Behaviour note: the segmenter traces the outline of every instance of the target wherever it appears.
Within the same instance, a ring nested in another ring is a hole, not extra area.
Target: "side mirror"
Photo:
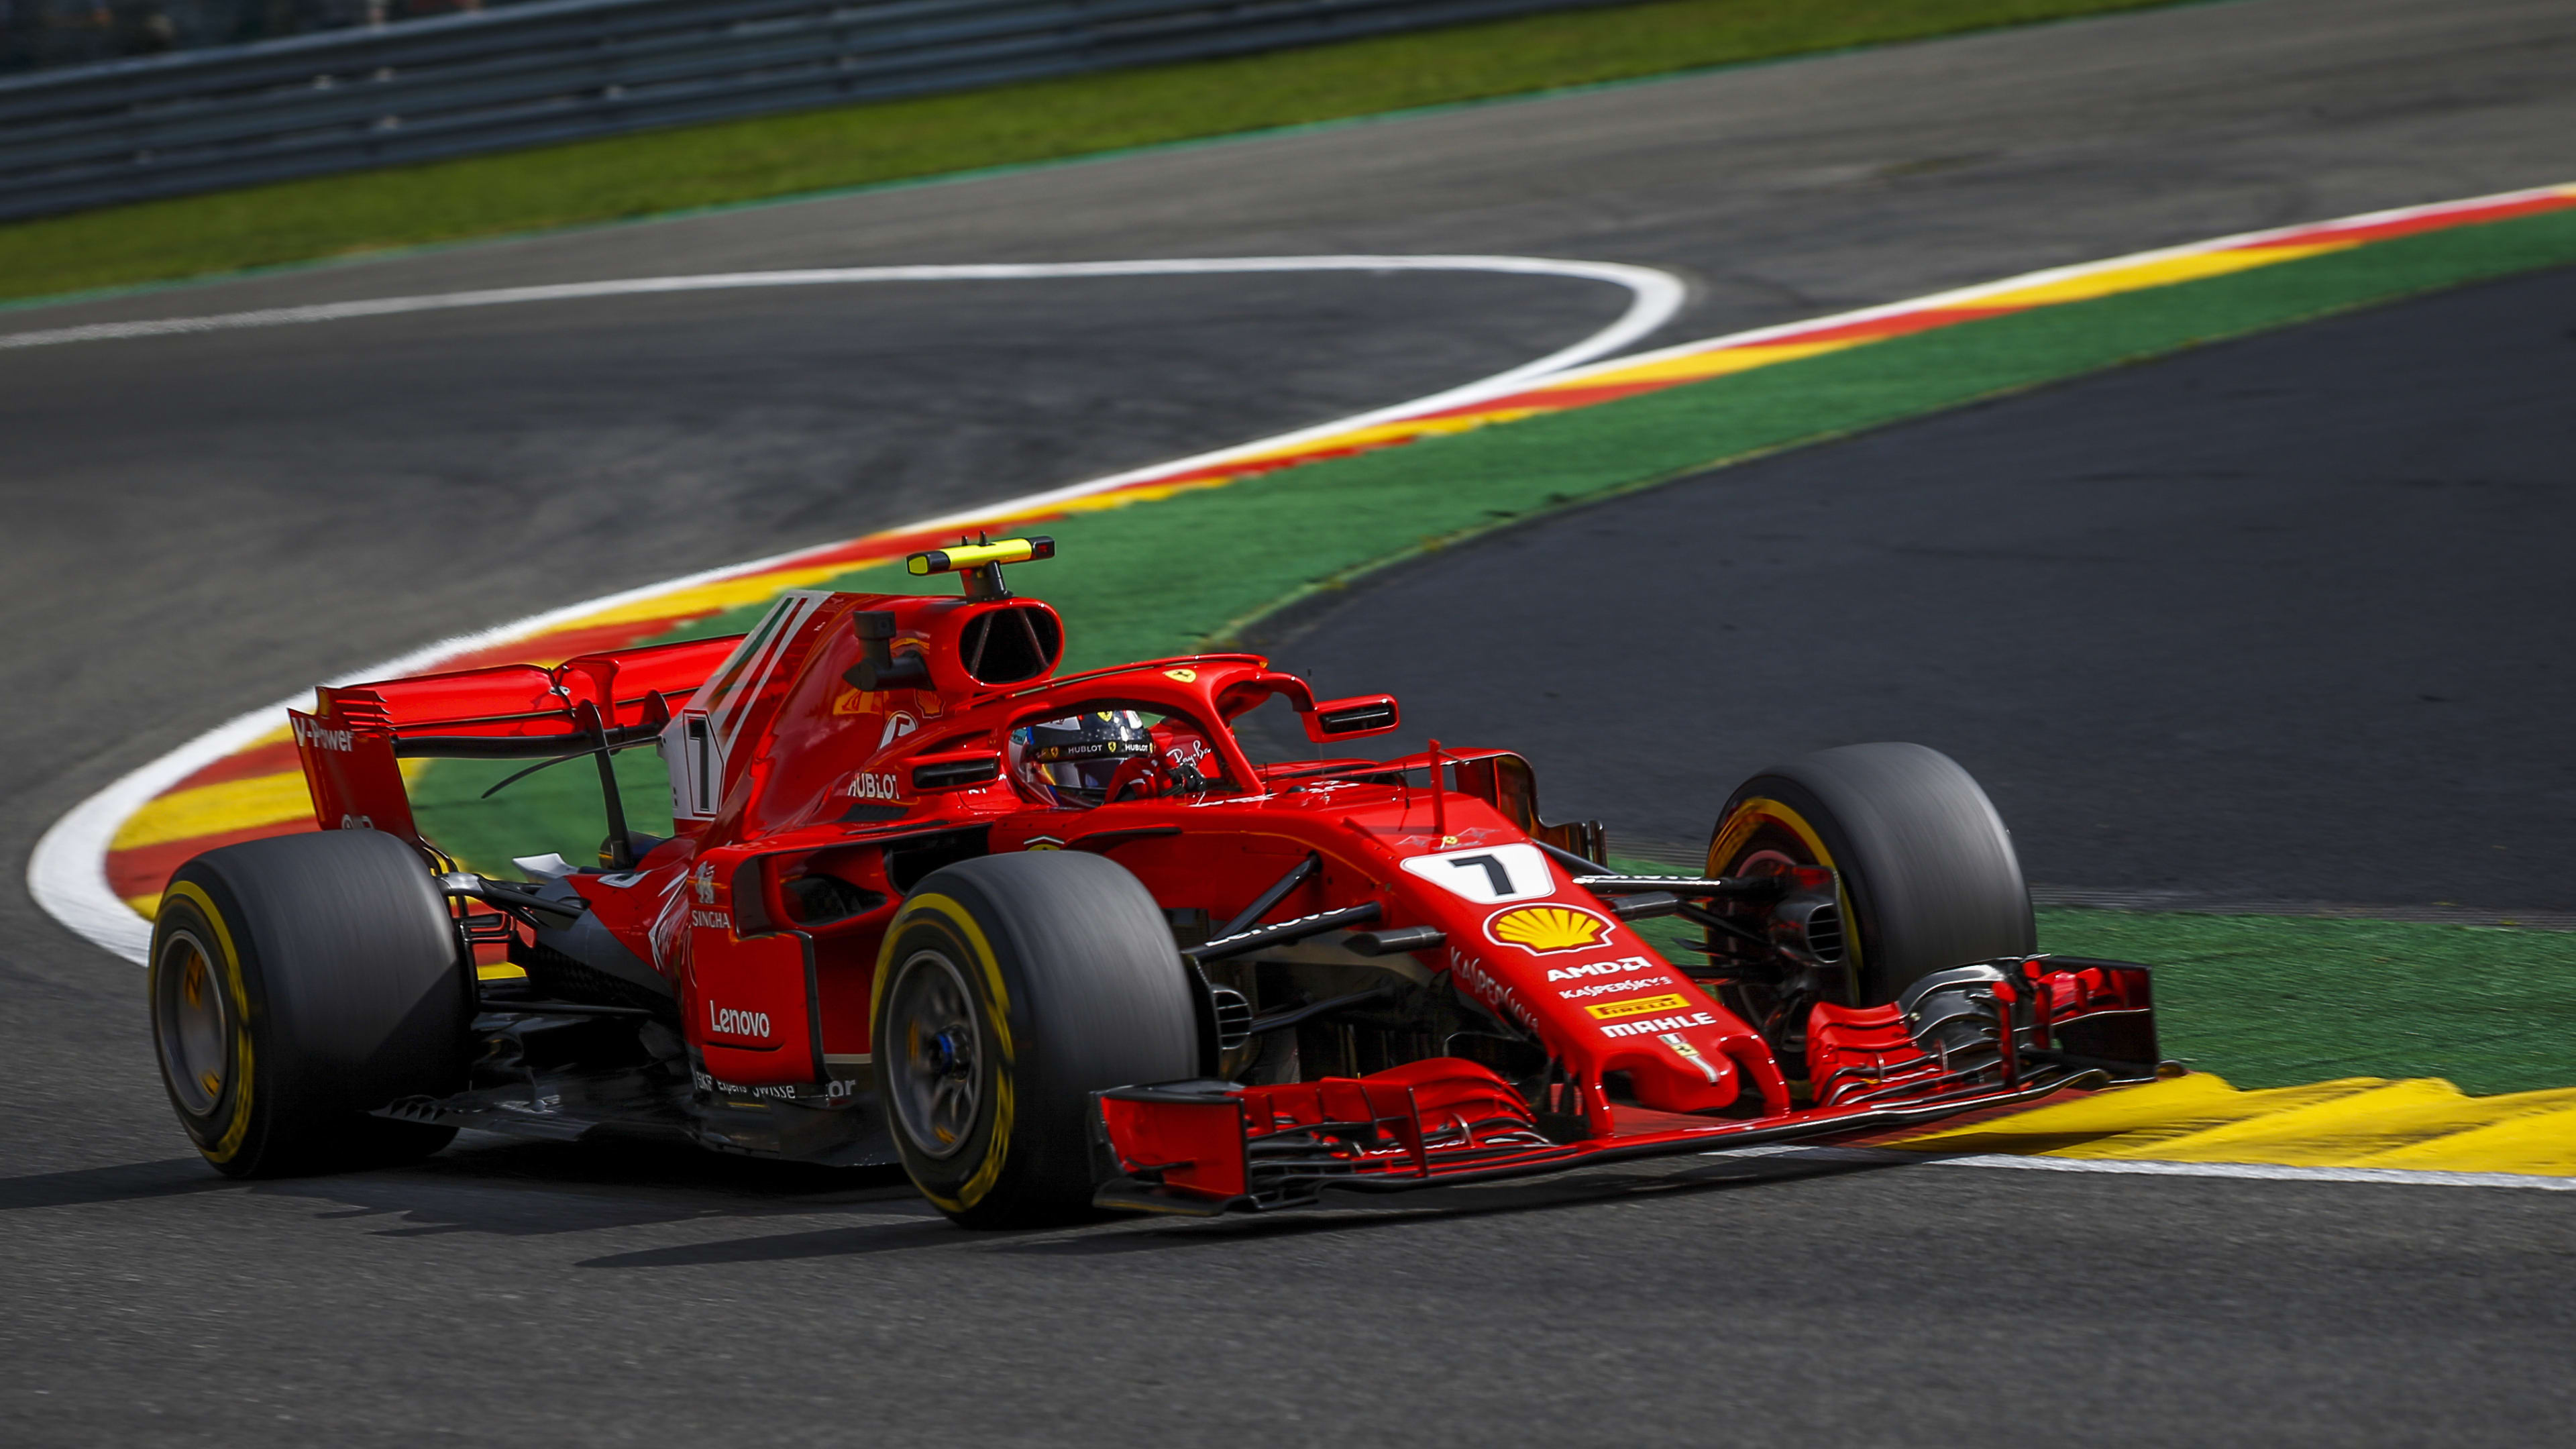
[[[864,658],[844,674],[844,681],[865,692],[903,688],[928,688],[931,682],[926,664],[919,652],[910,652],[896,659],[891,652],[891,643],[897,631],[897,619],[892,611],[859,611],[852,616],[854,632],[862,643]]]
[[[914,758],[910,767],[910,780],[915,791],[945,790],[984,784],[1000,778],[1002,762],[1000,753],[989,749],[948,751],[921,755]]]
[[[1303,714],[1303,722],[1310,741],[1319,744],[1342,739],[1390,732],[1400,727],[1400,712],[1394,696],[1381,694],[1316,702],[1311,712]]]

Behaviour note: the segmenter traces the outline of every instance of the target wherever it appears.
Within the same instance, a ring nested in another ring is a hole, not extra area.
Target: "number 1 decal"
[[[1543,853],[1534,845],[1519,843],[1410,857],[1400,862],[1405,870],[1469,901],[1488,906],[1555,895],[1556,883]]]

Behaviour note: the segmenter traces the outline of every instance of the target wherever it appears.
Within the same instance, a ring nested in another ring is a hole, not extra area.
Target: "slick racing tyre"
[[[1091,1213],[1090,1093],[1110,1087],[1191,1077],[1197,1070],[1199,1046],[1195,1000],[1164,916],[1138,879],[1113,861],[1084,853],[1050,851],[985,856],[946,866],[919,881],[892,922],[881,946],[872,1002],[876,1080],[890,1133],[914,1185],[952,1220],[969,1228],[1031,1226],[1077,1220]]]
[[[410,1095],[447,1095],[462,1086],[473,985],[451,918],[420,855],[391,834],[347,829],[274,838],[220,848],[192,859],[172,877],[155,921],[148,980],[152,1029],[164,1085],[186,1131],[212,1166],[235,1177],[272,1176],[376,1166],[425,1156],[448,1144],[456,1130],[368,1117],[369,1110]]]
[[[1729,799],[1712,838],[1706,866],[1712,876],[1758,875],[1790,865],[1823,865],[1838,871],[1846,953],[1857,1006],[1891,1002],[1904,987],[1934,970],[2034,950],[2035,930],[2028,894],[2009,833],[1980,786],[1958,765],[1940,752],[1911,743],[1871,743],[1826,750],[1771,768],[1742,783]]]

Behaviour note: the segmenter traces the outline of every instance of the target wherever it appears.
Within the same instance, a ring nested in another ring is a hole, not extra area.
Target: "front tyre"
[[[1792,865],[1822,865],[1838,872],[1842,898],[1849,1006],[1891,1002],[1904,987],[1932,971],[2034,950],[2036,932],[2029,897],[2009,832],[1976,780],[1945,754],[1911,743],[1870,743],[1820,751],[1765,771],[1742,783],[1730,798],[1711,840],[1707,871],[1716,876],[1760,875]]]
[[[175,1112],[201,1154],[221,1172],[238,1178],[340,1170],[416,1159],[445,1147],[455,1130],[368,1117],[367,1112],[404,1096],[449,1094],[461,1086],[473,983],[450,915],[420,857],[402,841],[380,832],[355,830],[288,836],[224,847],[189,860],[171,879],[156,917],[147,986],[158,1065]]]
[[[873,992],[873,1061],[890,1132],[914,1185],[954,1221],[972,1228],[1032,1226],[1076,1220],[1090,1214],[1093,1186],[1088,1126],[1093,1091],[1193,1076],[1199,1059],[1198,1023],[1187,975],[1159,906],[1130,872],[1101,856],[1053,851],[985,856],[944,867],[917,883],[883,938]]]

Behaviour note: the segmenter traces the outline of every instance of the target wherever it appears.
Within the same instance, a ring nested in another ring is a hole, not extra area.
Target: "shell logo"
[[[1498,944],[1510,944],[1539,956],[1600,946],[1606,939],[1612,924],[1607,918],[1586,909],[1562,905],[1530,905],[1500,911],[1486,920],[1485,933]]]

